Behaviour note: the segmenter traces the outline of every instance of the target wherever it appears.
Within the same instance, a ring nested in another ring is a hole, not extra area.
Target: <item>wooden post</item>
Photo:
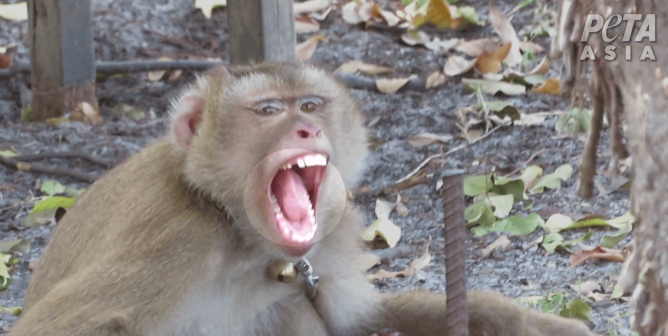
[[[79,108],[82,102],[87,102],[98,110],[98,104],[95,95],[95,72],[91,17],[91,7],[90,0],[28,0],[31,59],[31,77],[33,96],[32,106],[35,120],[43,120],[56,117]]]
[[[265,61],[295,63],[296,59],[295,47],[297,42],[294,28],[293,5],[293,0],[228,0],[227,7],[230,63],[234,65],[241,65],[253,62],[261,62]]]

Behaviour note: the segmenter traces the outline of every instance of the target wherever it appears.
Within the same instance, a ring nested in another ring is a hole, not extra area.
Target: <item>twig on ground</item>
[[[398,258],[408,258],[414,255],[414,251],[410,245],[395,246],[397,247],[378,250],[372,250],[367,252],[374,254],[379,257],[381,261],[390,260]]]
[[[11,158],[7,157],[0,156],[0,163],[6,167],[23,171],[28,171],[32,172],[49,174],[69,176],[89,183],[93,183],[96,179],[96,178],[86,173],[80,172],[72,169],[61,167],[51,167],[38,164],[18,161]]]
[[[20,162],[31,162],[44,159],[57,158],[79,158],[104,167],[108,169],[113,167],[114,163],[113,161],[95,157],[84,153],[72,152],[43,152],[43,153],[24,155],[15,156],[11,157],[12,160]]]
[[[355,189],[351,191],[352,195],[356,198],[366,196],[379,196],[392,194],[402,190],[408,189],[418,185],[425,184],[428,182],[429,178],[428,174],[423,173],[414,176],[399,183],[394,183],[376,188],[362,187]]]
[[[507,126],[505,124],[498,125],[487,133],[471,142],[466,143],[458,146],[446,152],[433,155],[424,160],[421,164],[407,175],[400,179],[395,182],[396,185],[408,179],[419,172],[428,162],[435,158],[440,157],[444,157],[459,150],[475,143],[489,136],[489,135],[503,126]]]
[[[510,173],[506,174],[505,177],[508,177],[513,175],[523,170],[523,167],[527,165],[532,161],[539,155],[545,152],[554,151],[560,151],[563,155],[564,160],[568,160],[568,154],[564,149],[558,148],[543,148],[530,156],[529,159],[523,162],[522,167],[519,167],[514,170]]]

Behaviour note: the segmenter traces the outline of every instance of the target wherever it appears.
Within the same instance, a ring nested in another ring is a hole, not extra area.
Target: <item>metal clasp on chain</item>
[[[296,263],[295,267],[299,273],[305,277],[306,293],[308,298],[312,301],[316,298],[317,294],[317,284],[319,280],[319,277],[313,275],[313,268],[309,261],[304,258]]]

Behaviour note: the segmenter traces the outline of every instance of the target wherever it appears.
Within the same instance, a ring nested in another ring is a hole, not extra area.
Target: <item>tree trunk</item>
[[[668,54],[668,37],[668,0],[602,0],[597,3],[599,13],[605,13],[610,7],[612,14],[632,13],[634,8],[637,14],[656,14],[656,42],[643,41],[626,43],[621,41],[622,31],[615,43],[618,55],[614,62],[608,62],[615,82],[621,91],[623,104],[628,126],[629,147],[633,162],[634,179],[631,191],[631,210],[637,219],[632,246],[632,253],[625,265],[620,281],[622,288],[633,293],[632,302],[631,326],[642,336],[657,335],[668,335]],[[645,45],[653,49],[657,61],[639,60]],[[625,60],[627,47],[631,49],[632,61]],[[636,36],[642,22],[636,23],[632,38]]]

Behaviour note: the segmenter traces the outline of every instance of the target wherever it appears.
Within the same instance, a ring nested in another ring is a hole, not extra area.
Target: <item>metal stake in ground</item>
[[[465,255],[466,251],[465,240],[465,223],[464,212],[465,206],[463,188],[463,176],[461,170],[443,172],[443,193],[445,230],[446,278],[447,303],[446,335],[453,336],[468,336],[467,292],[466,283]]]

